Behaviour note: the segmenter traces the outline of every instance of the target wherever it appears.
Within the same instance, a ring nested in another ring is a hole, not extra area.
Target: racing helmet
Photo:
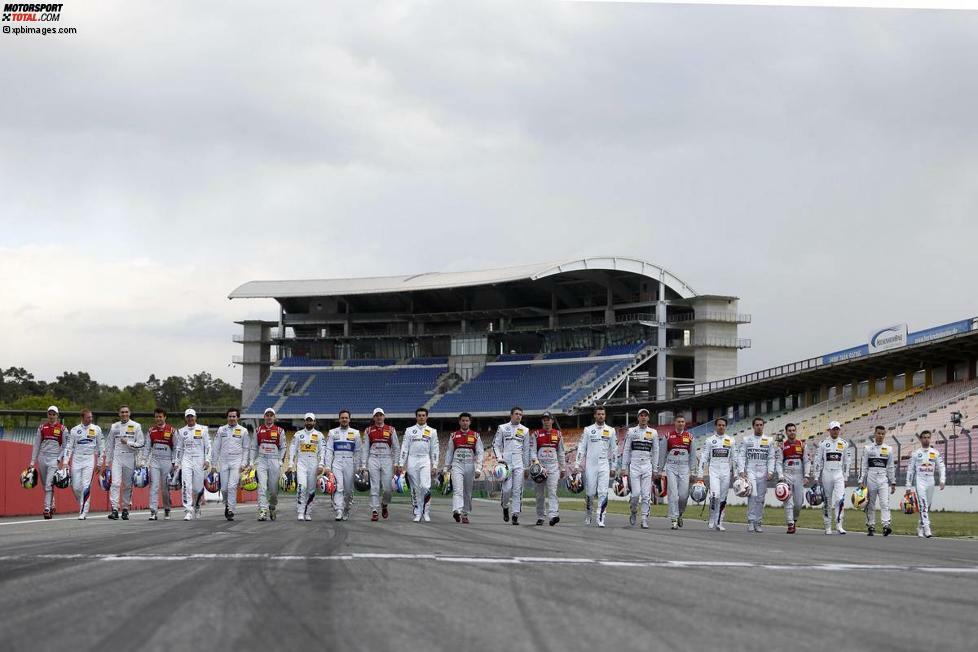
[[[205,477],[204,484],[205,489],[209,492],[216,493],[221,490],[221,480],[220,473],[212,468]]]
[[[99,473],[99,484],[102,489],[106,491],[110,490],[112,482],[112,476],[110,468],[103,468]]]
[[[816,483],[806,491],[806,500],[810,506],[815,507],[823,504],[824,500],[824,491],[821,484]]]
[[[439,475],[439,488],[441,489],[442,493],[446,495],[452,492],[452,482],[451,473],[448,469],[444,469]]]
[[[915,490],[911,488],[906,490],[903,498],[900,502],[901,508],[904,513],[910,515],[919,512],[919,504],[917,494]]]
[[[396,493],[401,494],[406,494],[409,490],[406,478],[406,474],[401,473],[393,476],[391,483],[392,490]]]
[[[736,495],[740,497],[749,497],[753,492],[753,488],[752,483],[749,478],[738,477],[733,484],[733,488]]]
[[[545,482],[549,474],[544,466],[538,462],[533,462],[529,468],[529,476],[534,482],[539,484]]]
[[[70,470],[67,466],[56,471],[53,480],[53,486],[60,488],[66,488],[70,486],[71,480],[71,475]]]
[[[297,484],[296,474],[294,470],[288,469],[279,478],[278,484],[281,491],[286,492],[296,492]]]
[[[333,495],[336,491],[336,481],[335,476],[329,469],[319,477],[317,484],[321,493],[328,495]]]
[[[172,490],[182,488],[182,471],[179,467],[168,472],[166,479],[167,487]]]
[[[786,482],[780,480],[775,487],[774,493],[777,500],[783,502],[788,501],[791,497],[792,493],[790,485]]]
[[[699,504],[704,503],[707,497],[707,488],[705,484],[702,480],[697,480],[692,486],[690,490],[690,497],[695,503]]]
[[[149,482],[149,474],[147,466],[138,466],[133,469],[132,478],[132,485],[138,488],[146,487]]]
[[[619,475],[614,482],[613,491],[616,496],[623,497],[628,496],[630,492],[630,484],[627,477]]]
[[[240,486],[245,491],[256,491],[258,487],[258,482],[256,469],[250,466],[240,475]]]
[[[507,480],[510,476],[510,469],[508,464],[504,461],[499,461],[494,469],[493,474],[494,478],[498,481],[503,481]]]
[[[37,469],[33,467],[29,467],[21,472],[21,484],[26,489],[31,489],[37,485],[39,475]]]
[[[666,498],[668,491],[668,483],[666,475],[663,475],[658,478],[654,479],[652,487],[655,496],[661,498]]]
[[[584,487],[583,474],[579,471],[575,471],[568,475],[565,482],[568,490],[573,493],[578,494],[582,493],[586,487]]]
[[[368,469],[364,467],[360,467],[354,474],[354,489],[359,492],[368,491],[370,490],[370,477]]]
[[[864,486],[859,485],[854,489],[850,497],[852,506],[857,509],[862,509],[866,504],[868,500],[868,489]]]

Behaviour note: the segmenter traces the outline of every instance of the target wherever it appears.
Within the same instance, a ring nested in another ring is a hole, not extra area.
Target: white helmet
[[[702,480],[697,480],[692,486],[690,490],[690,497],[695,503],[699,504],[704,503],[707,497],[707,490],[706,486]]]
[[[749,478],[738,477],[734,482],[733,487],[735,494],[740,497],[748,497],[753,494],[753,486]]]

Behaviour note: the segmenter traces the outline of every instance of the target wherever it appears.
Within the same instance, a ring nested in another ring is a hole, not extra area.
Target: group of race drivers
[[[316,416],[308,412],[290,444],[271,407],[253,434],[241,422],[237,408],[227,410],[227,422],[211,437],[209,427],[198,423],[194,409],[184,411],[185,426],[177,429],[167,423],[167,413],[158,407],[147,435],[123,405],[105,440],[89,409],[81,412],[81,423],[68,431],[54,405],[37,431],[29,467],[21,475],[25,487],[43,484],[45,519],[55,514],[53,486],[71,486],[80,506],[78,519],[87,518],[93,478],[109,491],[112,519],[129,519],[133,484],[150,487],[150,520],[157,520],[161,496],[164,519],[170,519],[170,489],[181,488],[185,521],[199,518],[204,489],[221,492],[227,520],[234,520],[239,482],[247,489],[258,489],[258,521],[275,520],[279,488],[297,491],[297,520],[310,521],[317,489],[331,496],[336,521],[349,519],[355,488],[370,491],[371,522],[388,518],[392,490],[410,491],[415,522],[429,521],[433,477],[442,486],[451,488],[454,521],[467,524],[472,510],[473,479],[481,478],[485,452],[480,434],[471,429],[471,414],[461,413],[456,431],[450,433],[443,467],[439,469],[439,438],[424,407],[415,411],[416,422],[400,436],[377,407],[364,434],[350,426],[350,411],[339,411],[339,426],[325,434],[318,430]],[[747,530],[761,532],[768,483],[777,481],[775,496],[783,502],[788,534],[795,534],[798,515],[805,502],[822,506],[825,534],[844,534],[844,486],[853,468],[851,443],[841,437],[841,424],[830,422],[827,437],[811,449],[798,439],[795,424],[787,424],[783,439],[764,434],[765,420],[754,418],[751,432],[739,442],[726,433],[727,420],[719,417],[698,452],[683,416],[676,416],[673,429],[665,437],[649,424],[649,410],[639,410],[638,424],[628,430],[619,448],[617,430],[605,422],[605,409],[595,408],[594,421],[581,435],[574,463],[568,474],[563,437],[550,413],[543,413],[539,430],[523,425],[523,409],[514,406],[508,422],[497,427],[492,447],[497,463],[491,475],[501,482],[502,520],[518,526],[525,479],[535,480],[537,525],[559,523],[557,487],[562,478],[571,491],[585,494],[585,524],[604,527],[612,479],[615,494],[630,496],[630,526],[636,526],[641,506],[641,528],[648,528],[652,492],[667,498],[671,529],[681,529],[690,491],[697,502],[709,501],[709,529],[723,531],[725,509],[730,490],[748,499]],[[875,534],[875,511],[878,502],[884,536],[891,534],[890,495],[895,492],[896,451],[885,442],[885,428],[879,426],[863,450],[858,490],[869,536]],[[906,498],[919,513],[918,536],[931,538],[929,511],[935,487],[945,488],[945,467],[941,454],[930,445],[930,433],[925,430],[907,465]]]

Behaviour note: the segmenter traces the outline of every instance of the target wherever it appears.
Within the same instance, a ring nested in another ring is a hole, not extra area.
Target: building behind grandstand
[[[409,417],[421,405],[435,416],[453,416],[464,410],[479,416],[503,415],[518,403],[530,414],[546,411],[569,415],[606,401],[624,405],[667,400],[685,389],[737,375],[737,354],[751,342],[739,337],[738,328],[751,318],[738,312],[738,297],[699,294],[673,273],[649,262],[625,257],[598,257],[479,271],[349,279],[252,281],[233,290],[230,299],[273,298],[279,303],[278,320],[241,321],[243,353],[233,361],[243,366],[242,390],[246,416],[255,416],[271,405],[283,419],[297,419],[307,411],[328,414],[347,407],[355,417],[366,417],[379,402],[392,417]]]

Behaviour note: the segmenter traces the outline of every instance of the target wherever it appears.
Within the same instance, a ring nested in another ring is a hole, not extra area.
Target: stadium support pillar
[[[877,392],[877,385],[878,379],[875,377],[870,377],[868,384],[868,389],[867,393],[868,397],[872,397],[876,396]]]
[[[913,378],[914,380],[915,371],[911,369],[904,372],[904,385],[903,390],[906,391],[912,388],[914,385]]]
[[[924,376],[924,387],[932,387],[934,383],[933,373],[933,369],[929,367],[925,369]]]
[[[829,388],[823,384],[819,389],[819,395],[818,402],[823,402],[829,399]]]
[[[611,327],[615,322],[615,313],[613,307],[614,303],[614,299],[612,287],[609,281],[606,289],[606,293],[605,324]]]
[[[658,324],[656,328],[657,332],[657,343],[658,351],[656,355],[656,396],[658,401],[666,400],[666,354],[665,350],[666,346],[666,319],[665,286],[664,279],[660,278],[658,290],[658,295],[656,320]]]
[[[967,375],[967,380],[974,380],[978,375],[978,358],[973,357],[968,360]],[[948,372],[949,382],[953,377],[953,370],[949,364],[949,374]]]
[[[888,394],[893,392],[894,384],[894,374],[891,372],[886,375],[884,387],[884,393]]]

